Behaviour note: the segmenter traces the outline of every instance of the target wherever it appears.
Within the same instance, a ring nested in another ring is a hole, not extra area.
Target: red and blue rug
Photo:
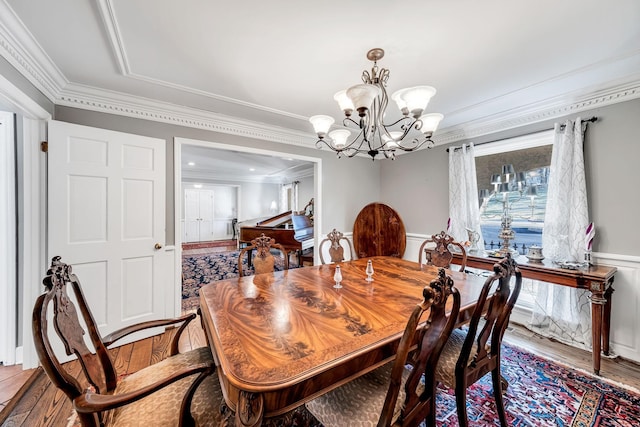
[[[640,393],[604,381],[592,375],[583,373],[508,345],[503,345],[503,360],[502,373],[510,384],[504,397],[507,419],[510,426],[577,427],[640,427]],[[469,425],[473,427],[500,426],[492,394],[490,375],[489,374],[468,389],[468,405]],[[440,387],[437,396],[437,427],[458,427],[454,391]],[[265,424],[271,427],[297,426],[320,427],[322,426],[303,405],[294,410]],[[78,427],[75,411],[70,418],[68,426]],[[221,401],[222,395],[211,397]]]
[[[510,426],[560,426],[583,427],[599,426],[634,427],[640,426],[640,396],[637,392],[604,381],[598,377],[569,368],[508,345],[503,345],[502,373],[509,383],[504,399],[507,418]],[[486,376],[468,390],[468,413],[470,425],[479,427],[500,425],[495,409],[490,374]],[[454,391],[441,387],[438,392],[437,406],[439,426],[453,427],[458,425]]]

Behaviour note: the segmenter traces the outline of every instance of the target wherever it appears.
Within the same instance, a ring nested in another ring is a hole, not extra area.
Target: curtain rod
[[[474,147],[482,145],[496,142],[521,136],[530,135],[535,133],[542,132],[555,129],[554,127],[545,129],[516,136],[508,138],[503,138],[495,140],[487,141],[475,144],[474,143]],[[589,118],[582,120],[582,123],[586,124],[589,122],[593,123],[598,120],[598,116],[593,116]],[[454,147],[455,152],[463,147]],[[559,127],[562,129],[567,125],[563,124]],[[449,152],[450,148],[447,148],[445,152]]]

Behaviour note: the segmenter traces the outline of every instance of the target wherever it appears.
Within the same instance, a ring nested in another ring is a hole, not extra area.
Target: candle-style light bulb
[[[372,282],[374,280],[372,277],[373,273],[374,275],[374,270],[372,264],[372,260],[368,260],[366,269],[365,271],[367,275],[366,281],[368,282]]]
[[[342,281],[342,277],[340,265],[336,265],[333,280],[334,278],[335,283],[334,288],[342,288],[341,281]]]

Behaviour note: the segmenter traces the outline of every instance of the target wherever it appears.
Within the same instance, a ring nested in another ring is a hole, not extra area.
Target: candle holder
[[[531,210],[531,216],[518,216],[518,218],[534,220],[535,199],[537,195],[537,190],[535,186],[527,183],[527,175],[523,172],[515,172],[513,165],[507,164],[502,166],[502,174],[493,174],[490,180],[493,190],[484,189],[480,190],[481,212],[485,210],[490,199],[494,199],[502,202],[502,211],[500,217],[500,230],[497,237],[501,240],[500,249],[495,252],[497,255],[504,256],[508,254],[514,256],[518,256],[518,251],[510,245],[515,238],[516,234],[512,227],[512,221],[514,217],[511,211],[514,203],[518,202],[525,197],[529,197],[530,201],[529,206]],[[515,193],[515,198],[510,197]]]
[[[592,257],[592,252],[591,250],[587,250],[584,254],[584,261],[587,266],[593,266]]]
[[[370,260],[368,260],[367,265],[365,272],[367,275],[366,281],[369,282],[373,282],[374,280],[372,277],[373,273],[374,275],[374,270],[372,265],[372,261]]]
[[[342,275],[340,265],[336,265],[334,274],[333,278],[335,282],[335,284],[333,287],[337,289],[342,288],[341,282],[342,280]]]

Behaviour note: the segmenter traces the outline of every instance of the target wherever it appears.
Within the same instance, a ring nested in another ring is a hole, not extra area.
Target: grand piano
[[[272,238],[284,247],[287,252],[296,252],[299,261],[303,251],[314,247],[314,231],[311,217],[307,215],[294,213],[293,211],[288,211],[258,222],[254,225],[245,223],[239,225],[239,245],[248,244],[263,233],[267,236]]]

